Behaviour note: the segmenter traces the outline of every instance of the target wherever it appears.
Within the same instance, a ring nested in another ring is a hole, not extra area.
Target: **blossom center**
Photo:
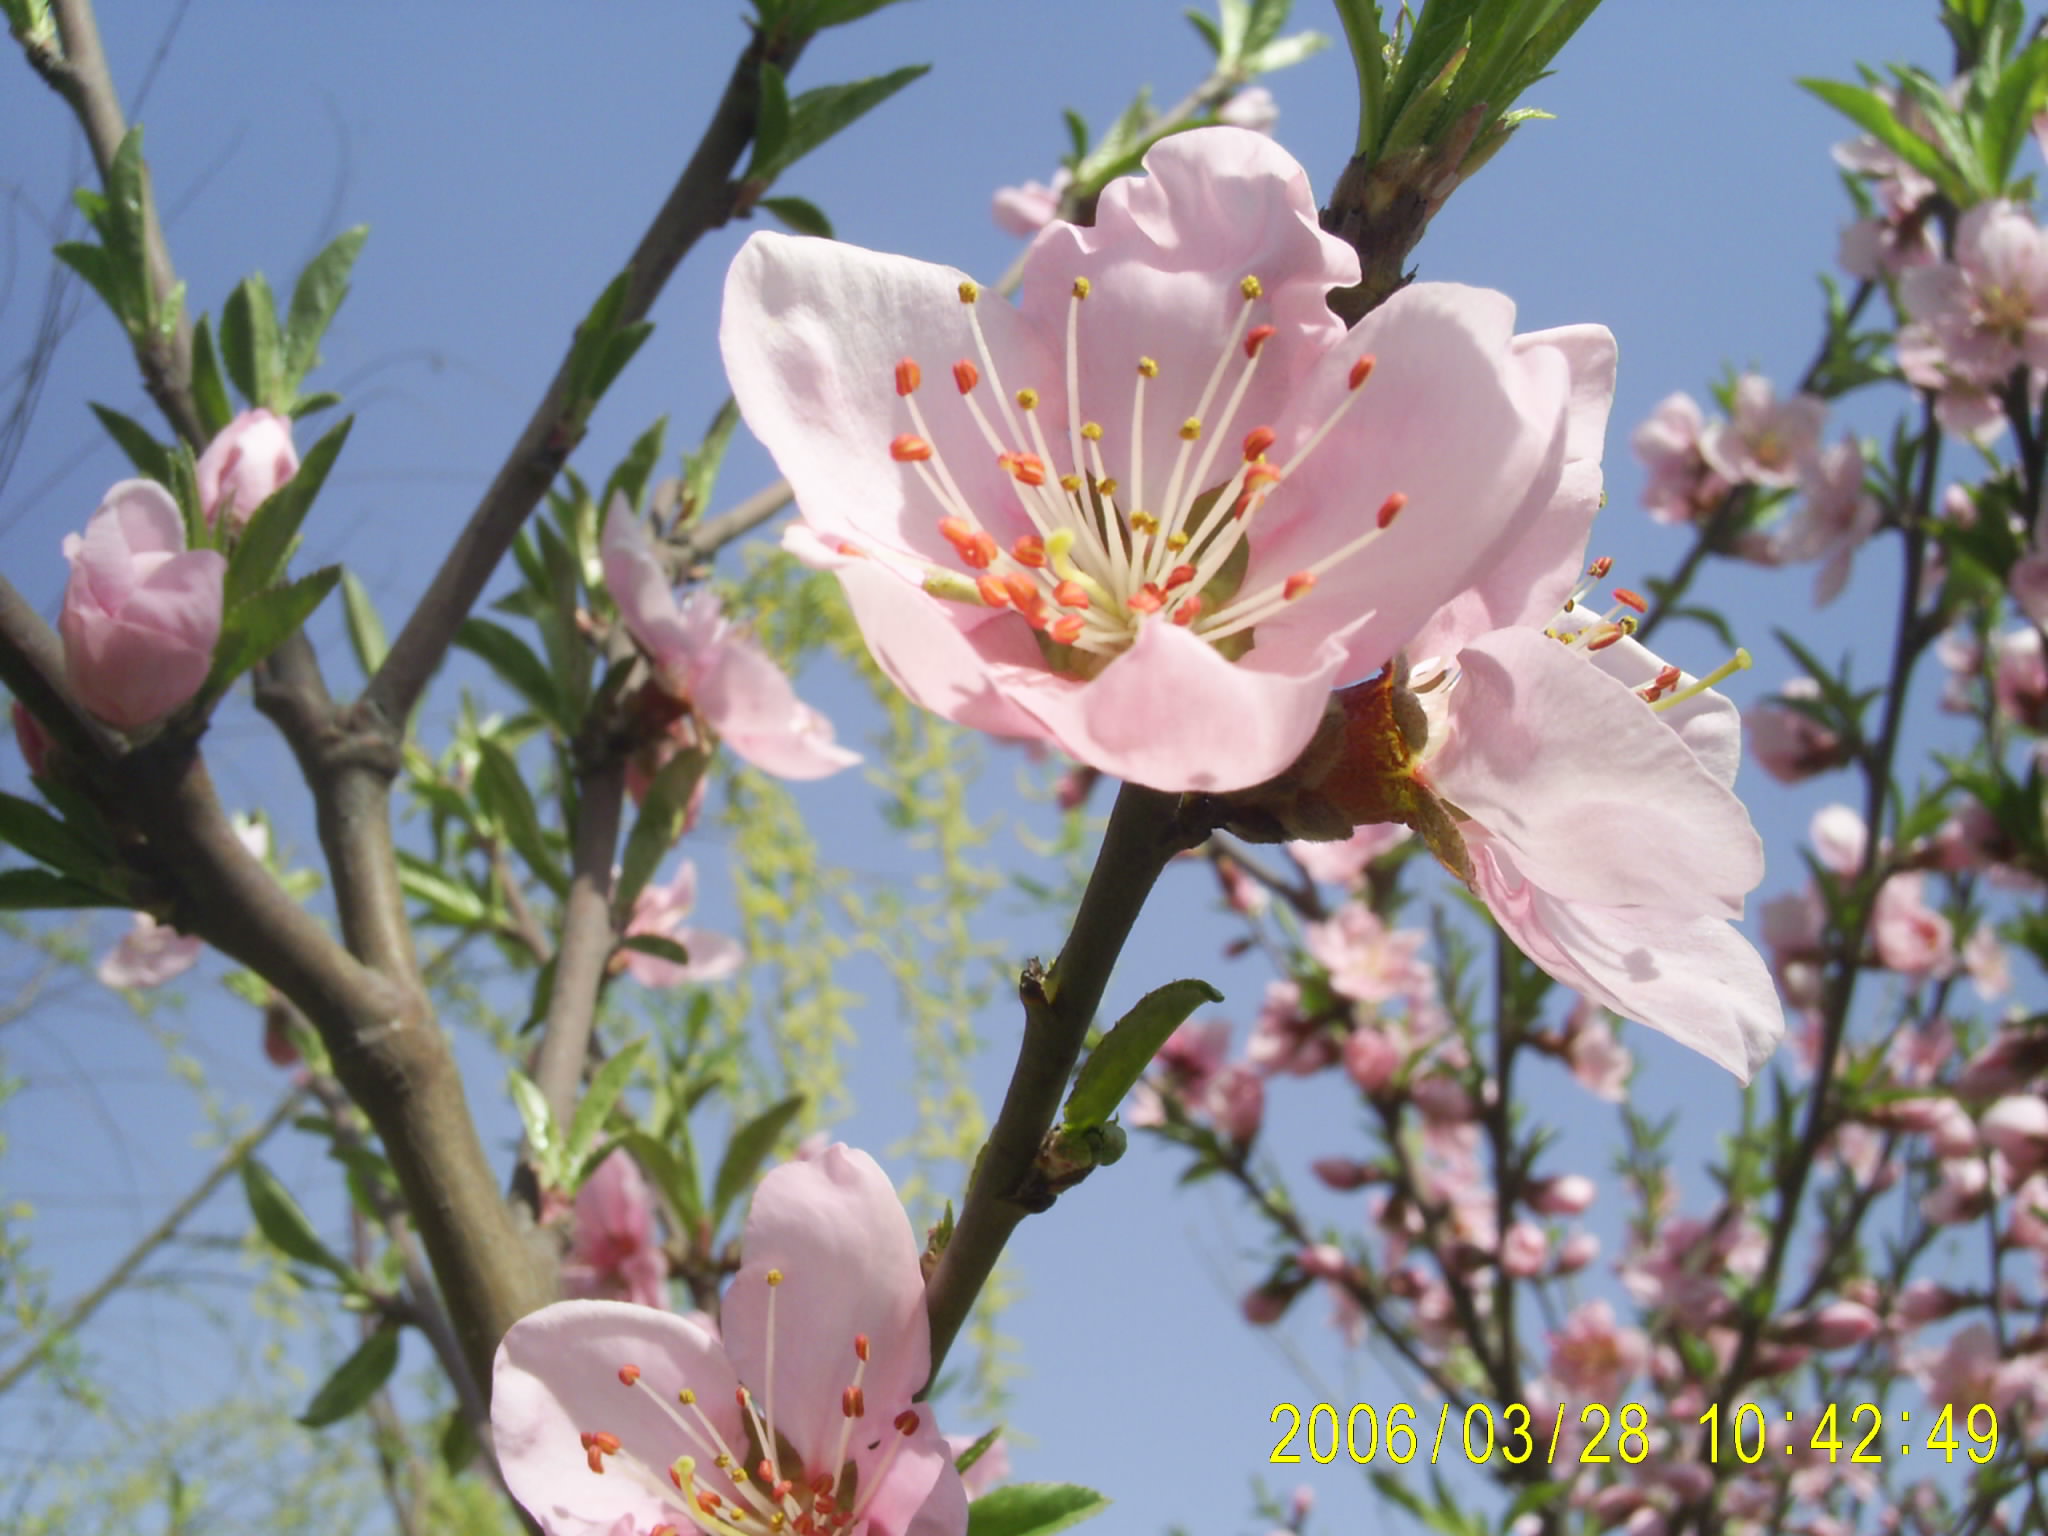
[[[1135,358],[1129,441],[1116,445],[1083,409],[1083,315],[1094,288],[1086,277],[1070,287],[1064,339],[1065,423],[1044,422],[1038,387],[1007,388],[978,319],[979,286],[965,281],[958,288],[977,353],[950,366],[963,420],[947,419],[947,442],[976,438],[1014,484],[1016,499],[1033,531],[1002,543],[936,445],[940,439],[919,400],[921,364],[907,357],[895,367],[894,384],[912,428],[891,440],[891,457],[911,467],[943,511],[937,526],[958,562],[927,569],[924,589],[947,600],[1014,610],[1040,639],[1049,667],[1068,676],[1088,678],[1131,645],[1147,622],[1184,626],[1233,660],[1252,648],[1254,627],[1308,593],[1323,573],[1362,552],[1392,524],[1407,498],[1392,494],[1359,537],[1305,568],[1245,591],[1253,525],[1268,496],[1303,464],[1350,409],[1375,365],[1370,354],[1352,364],[1343,398],[1284,464],[1268,457],[1279,439],[1272,426],[1244,423],[1246,400],[1275,327],[1259,318],[1268,303],[1258,277],[1245,276],[1236,316],[1206,377],[1169,378],[1151,356]],[[1170,464],[1146,463],[1146,422],[1178,419]]]
[[[852,1364],[838,1402],[842,1427],[830,1459],[812,1468],[776,1426],[774,1392],[776,1295],[785,1275],[772,1268],[765,1277],[769,1287],[765,1395],[759,1398],[743,1383],[734,1394],[742,1416],[743,1437],[736,1443],[723,1433],[687,1380],[664,1383],[659,1390],[637,1363],[618,1366],[617,1381],[653,1401],[678,1431],[682,1450],[659,1471],[608,1430],[582,1431],[578,1439],[592,1474],[605,1475],[615,1470],[657,1494],[675,1522],[656,1525],[648,1536],[757,1536],[764,1531],[809,1536],[858,1532],[900,1449],[922,1424],[917,1410],[906,1407],[892,1419],[886,1447],[863,1477],[854,1457],[856,1434],[868,1435],[867,1451],[882,1443],[864,1422],[868,1413],[863,1384],[871,1353],[869,1336],[857,1333],[851,1341]]]

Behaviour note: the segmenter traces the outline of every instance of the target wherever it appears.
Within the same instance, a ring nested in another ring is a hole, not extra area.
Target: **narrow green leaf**
[[[540,1088],[522,1072],[512,1068],[508,1073],[509,1088],[523,1126],[530,1151],[551,1185],[556,1183],[553,1173],[559,1168],[560,1139],[552,1113]]]
[[[201,316],[194,328],[191,385],[195,403],[209,438],[225,428],[235,415],[215,346],[211,326],[207,317]]]
[[[530,791],[511,752],[497,738],[486,736],[480,741],[480,758],[473,786],[480,804],[534,873],[559,896],[565,896],[570,882],[558,856],[549,844]]]
[[[574,722],[568,719],[550,671],[537,655],[513,632],[488,620],[473,617],[464,621],[457,633],[455,644],[477,656],[544,717],[568,733],[573,733]]]
[[[1082,1066],[1066,1106],[1063,1124],[1072,1130],[1105,1124],[1169,1036],[1203,1003],[1222,1003],[1222,994],[1204,980],[1187,979],[1170,982],[1148,993],[1112,1028]]]
[[[409,896],[425,905],[436,920],[459,928],[480,925],[489,918],[489,906],[470,886],[447,876],[431,863],[401,850],[399,854],[399,874],[401,889]]]
[[[400,1329],[396,1322],[386,1322],[368,1337],[322,1385],[296,1421],[304,1427],[317,1430],[358,1412],[391,1377],[398,1361]]]
[[[662,454],[668,422],[664,414],[639,436],[611,474],[598,501],[601,508],[608,509],[615,494],[623,492],[635,513],[641,509],[648,478]]]
[[[684,455],[682,463],[684,487],[683,503],[688,515],[699,515],[709,502],[730,441],[740,418],[736,402],[729,395],[721,405],[698,448]]]
[[[154,320],[144,238],[147,170],[143,155],[143,132],[139,125],[129,128],[107,168],[105,179],[106,200],[102,231],[112,278],[124,296],[120,312],[134,330],[147,329]]]
[[[828,239],[835,238],[835,232],[827,216],[814,204],[804,199],[791,196],[773,196],[760,199],[758,206],[773,215],[788,228],[797,234]]]
[[[954,1459],[955,1470],[963,1474],[967,1471],[986,1454],[1003,1432],[1003,1426],[997,1425],[980,1436]]]
[[[315,413],[332,408],[341,403],[342,395],[332,391],[321,391],[296,397],[288,414],[295,421]]]
[[[299,384],[317,364],[319,344],[349,290],[349,274],[367,236],[367,226],[357,226],[340,234],[306,265],[295,285],[283,338],[284,383],[288,392],[296,395]]]
[[[594,406],[604,395],[654,329],[652,322],[643,321],[618,329],[604,346],[590,377],[590,388],[585,400],[586,406]]]
[[[1197,30],[1213,55],[1220,59],[1223,51],[1223,39],[1217,24],[1202,12],[1190,9],[1184,13],[1185,17]]]
[[[77,878],[84,884],[97,887],[106,864],[103,853],[39,804],[10,794],[0,793],[0,839],[61,873]]]
[[[591,382],[606,344],[618,329],[618,318],[623,309],[630,274],[629,270],[620,273],[607,285],[577,328],[570,355],[568,396],[572,402],[590,402],[602,391],[593,390]]]
[[[278,329],[275,299],[262,272],[252,273],[238,285],[223,308],[220,339],[229,373],[249,404],[283,412],[290,406],[290,390],[286,387],[282,342]]]
[[[655,776],[628,837],[613,897],[613,915],[622,930],[635,900],[680,834],[690,800],[712,757],[708,749],[698,748],[678,753]]]
[[[687,1227],[694,1228],[701,1224],[703,1217],[702,1197],[697,1187],[694,1165],[686,1140],[673,1150],[643,1130],[634,1129],[619,1138],[617,1145],[628,1150],[674,1206],[677,1214]]]
[[[580,1170],[582,1163],[597,1143],[609,1114],[628,1084],[644,1050],[645,1041],[636,1039],[614,1054],[595,1073],[573,1115],[564,1151],[564,1165],[572,1170]]]
[[[677,965],[687,966],[691,963],[687,948],[673,938],[652,934],[632,934],[626,936],[620,941],[621,947]]]
[[[0,869],[0,911],[22,911],[110,907],[119,908],[131,906],[129,899],[39,867]]]
[[[792,112],[785,73],[772,62],[764,61],[760,67],[752,151],[744,180],[766,183],[773,180],[774,170],[789,135]]]
[[[287,637],[301,628],[340,579],[340,567],[329,565],[287,586],[273,587],[249,597],[226,613],[202,698],[217,698],[233,681],[268,657]]]
[[[1914,168],[1938,182],[1953,186],[1954,178],[1931,145],[1900,123],[1889,104],[1872,90],[1842,82],[1803,78],[1797,83],[1869,133]]]
[[[144,427],[133,419],[108,407],[92,402],[90,408],[142,477],[166,484],[171,474],[169,451]]]
[[[306,451],[297,471],[254,511],[241,532],[231,556],[226,579],[225,602],[229,611],[282,577],[296,535],[352,429],[353,417],[341,421]]]
[[[69,267],[94,290],[117,320],[126,326],[128,322],[122,308],[124,297],[116,282],[110,258],[103,247],[84,242],[63,242],[53,247],[53,255]]]
[[[731,1205],[755,1182],[761,1167],[773,1151],[778,1140],[803,1109],[806,1098],[799,1093],[777,1103],[737,1128],[732,1136],[715,1176],[710,1214],[715,1229]]]
[[[771,147],[757,132],[756,149],[748,177],[771,183],[788,168],[929,71],[930,65],[911,65],[868,79],[813,89],[787,103],[787,124],[778,142]],[[767,97],[766,82],[771,66],[763,66],[765,109]]]
[[[1050,1536],[1080,1523],[1107,1508],[1111,1500],[1096,1491],[1075,1485],[1040,1483],[1009,1484],[991,1491],[970,1505],[966,1536]]]
[[[288,1258],[353,1282],[354,1270],[324,1244],[301,1207],[281,1181],[257,1158],[249,1155],[241,1163],[241,1176],[251,1213],[260,1231],[269,1243]]]
[[[372,677],[388,653],[388,641],[381,620],[365,587],[351,571],[344,569],[340,578],[347,629],[352,648],[365,678]]]

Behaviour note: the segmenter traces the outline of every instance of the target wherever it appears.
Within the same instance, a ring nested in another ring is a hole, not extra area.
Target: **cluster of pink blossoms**
[[[1879,526],[1880,508],[1866,488],[1863,449],[1853,434],[1824,446],[1827,409],[1824,401],[1805,393],[1780,401],[1767,378],[1745,373],[1731,387],[1729,418],[1708,419],[1698,403],[1682,391],[1665,398],[1632,436],[1632,446],[1648,473],[1642,499],[1654,519],[1670,523],[1706,523],[1738,491],[1767,495],[1799,494],[1798,508],[1769,527],[1742,533],[1733,547],[1738,556],[1767,566],[1822,561],[1815,583],[1815,602],[1831,603],[1847,582],[1855,552]]]

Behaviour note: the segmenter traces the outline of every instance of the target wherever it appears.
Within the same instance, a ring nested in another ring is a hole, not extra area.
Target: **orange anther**
[[[628,1364],[620,1367],[617,1374],[621,1383],[629,1387],[637,1384],[641,1374],[641,1369],[636,1365]]]
[[[602,1460],[601,1453],[593,1446],[587,1450],[587,1464],[591,1472],[601,1475],[605,1472]]]
[[[1243,443],[1243,458],[1248,463],[1254,463],[1271,448],[1277,439],[1277,433],[1269,426],[1259,426],[1247,433]]]
[[[1610,647],[1624,637],[1625,631],[1618,626],[1611,626],[1597,637],[1588,641],[1586,647],[1588,651],[1597,651]]]
[[[1262,462],[1248,466],[1245,476],[1245,484],[1247,491],[1277,483],[1283,478],[1281,470],[1276,466]]]
[[[1164,583],[1164,590],[1170,592],[1192,581],[1196,573],[1195,566],[1184,563],[1175,566],[1168,573]]]
[[[1084,628],[1084,621],[1077,615],[1069,614],[1052,623],[1049,631],[1052,639],[1061,644],[1072,645],[1080,638]]]
[[[894,375],[896,392],[901,396],[908,396],[918,388],[921,382],[921,370],[915,361],[907,357],[900,360],[896,365]]]
[[[963,519],[949,516],[941,519],[938,525],[940,532],[955,549],[964,563],[977,570],[986,570],[992,565],[999,551],[992,537],[985,532],[974,528]]]
[[[1188,598],[1177,607],[1173,615],[1173,623],[1184,626],[1189,625],[1203,611],[1203,599],[1198,594]]]
[[[870,1344],[869,1337],[863,1333],[856,1333],[854,1340],[854,1351],[858,1359],[864,1363],[870,1359]]]
[[[1026,535],[1017,539],[1011,549],[1012,556],[1019,564],[1035,569],[1044,568],[1047,563],[1047,557],[1043,541],[1038,535]]]
[[[1086,610],[1091,606],[1088,594],[1078,581],[1071,580],[1063,580],[1053,590],[1053,601],[1065,609]]]
[[[1649,605],[1643,597],[1629,589],[1617,588],[1612,591],[1613,598],[1619,603],[1639,614],[1647,614]]]
[[[1134,612],[1144,614],[1157,613],[1164,605],[1166,596],[1157,584],[1148,582],[1128,599],[1128,606]]]
[[[1390,526],[1405,507],[1408,499],[1404,493],[1394,492],[1387,497],[1378,510],[1376,517],[1378,528],[1384,529]]]
[[[926,440],[914,434],[905,433],[893,439],[890,445],[891,458],[899,462],[912,462],[928,460],[933,456],[933,449]]]
[[[1588,575],[1596,580],[1604,579],[1611,570],[1613,563],[1612,557],[1603,556],[1595,558],[1588,568]]]
[[[978,383],[980,378],[979,370],[973,362],[963,359],[956,362],[952,368],[952,375],[959,391],[963,395],[970,393]]]
[[[621,1447],[621,1443],[617,1436],[607,1432],[595,1432],[590,1435],[591,1446],[606,1455],[617,1454]]]
[[[1276,328],[1268,323],[1251,328],[1245,337],[1244,350],[1247,358],[1255,358],[1266,341],[1276,334]]]
[[[860,1386],[848,1386],[842,1393],[842,1414],[848,1418],[861,1418],[864,1414],[864,1396]]]
[[[1312,589],[1316,581],[1316,576],[1312,571],[1303,570],[1286,577],[1282,590],[1284,599],[1293,600]]]
[[[1021,483],[1032,487],[1041,486],[1046,482],[1047,474],[1043,461],[1034,455],[1021,453],[1004,453],[998,455],[997,463]]]
[[[980,576],[976,583],[977,591],[985,604],[992,607],[1004,607],[1009,605],[1009,594],[1002,580],[993,574]]]
[[[1021,572],[1004,573],[1003,581],[1011,600],[1021,611],[1041,601],[1041,594],[1032,579]]]
[[[1355,361],[1350,370],[1347,387],[1355,391],[1365,383],[1376,367],[1376,357],[1372,354],[1365,354]]]
[[[697,1497],[697,1504],[702,1511],[707,1514],[715,1514],[722,1502],[716,1494],[708,1490],[702,1490]]]
[[[1660,691],[1678,686],[1683,676],[1679,666],[1666,664],[1658,673],[1652,685]]]
[[[894,1427],[901,1433],[907,1436],[915,1433],[921,1423],[919,1416],[914,1410],[906,1409],[893,1420]]]

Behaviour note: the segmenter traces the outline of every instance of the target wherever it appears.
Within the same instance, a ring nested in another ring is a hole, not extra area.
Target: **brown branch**
[[[725,512],[694,526],[685,527],[676,537],[674,544],[684,562],[693,565],[708,561],[720,550],[768,520],[790,503],[793,493],[786,480],[779,480],[751,495]]]
[[[582,436],[578,402],[571,398],[569,357],[565,357],[536,410],[368,686],[363,699],[394,730],[404,721],[502,557]],[[736,63],[714,115],[690,161],[630,258],[626,294],[617,323],[628,326],[643,320],[674,269],[702,235],[729,222],[737,206],[732,176],[754,132],[760,65],[770,61],[787,70],[802,43],[772,45],[758,36]]]
[[[51,8],[61,39],[61,51],[30,42],[25,50],[30,63],[71,108],[84,132],[103,183],[128,129],[107,65],[90,0],[52,0]],[[207,436],[190,388],[192,329],[188,315],[182,308],[168,336],[151,326],[133,344],[148,392],[177,433],[196,448],[203,447]],[[143,167],[143,238],[147,275],[156,308],[162,305],[178,285],[159,219],[147,166]]]
[[[566,1127],[573,1117],[583,1076],[599,995],[616,938],[612,915],[613,863],[621,825],[626,768],[622,758],[609,756],[582,775],[572,850],[572,877],[541,1043],[534,1076],[558,1124]]]

